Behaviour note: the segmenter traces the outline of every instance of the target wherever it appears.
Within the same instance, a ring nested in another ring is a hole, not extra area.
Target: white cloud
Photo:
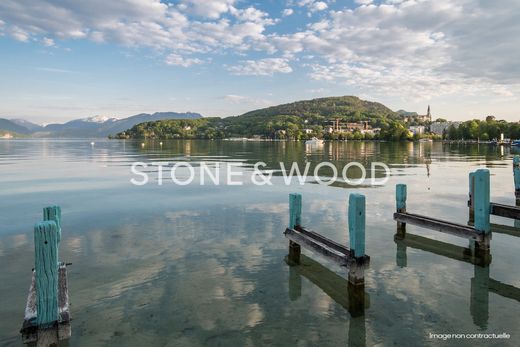
[[[51,47],[55,46],[55,44],[54,40],[50,38],[44,37],[42,40],[43,45],[47,47]]]
[[[258,107],[270,105],[273,103],[270,100],[262,99],[246,96],[234,94],[228,94],[223,97],[224,100],[229,102],[233,104],[240,104],[244,106],[253,106]]]
[[[281,58],[264,58],[266,59],[254,60],[249,60],[241,61],[238,65],[234,66],[228,68],[229,71],[236,75],[250,75],[269,76],[275,73],[289,73],[293,71],[291,67],[288,63],[287,59]]]
[[[212,1],[204,0],[182,0],[183,7],[182,8],[192,12],[197,15],[204,17],[213,19],[217,19],[224,13],[228,12],[231,8],[235,1],[236,0],[210,0]]]
[[[288,8],[283,10],[282,15],[284,17],[291,16],[294,12],[294,10],[290,8]]]
[[[188,67],[193,65],[202,64],[203,62],[202,60],[195,58],[187,58],[177,54],[172,53],[166,57],[165,62],[168,65],[173,65],[177,66]]]

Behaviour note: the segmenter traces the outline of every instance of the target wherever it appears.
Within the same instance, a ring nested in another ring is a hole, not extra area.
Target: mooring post
[[[520,206],[520,157],[519,155],[515,155],[513,159],[513,166],[514,182],[515,188],[516,206]]]
[[[37,317],[37,325],[44,328],[51,326],[59,320],[58,301],[58,226],[54,220],[41,222],[35,225],[34,232],[35,256],[36,299]]]
[[[469,175],[469,191],[468,202],[469,214],[468,225],[474,225],[474,197],[475,181],[474,172],[470,172]]]
[[[289,229],[293,229],[298,226],[301,226],[302,200],[301,194],[297,193],[293,193],[289,195]],[[292,241],[289,241],[289,262],[295,264],[300,264],[300,259],[301,249],[300,245]]]
[[[349,198],[348,215],[349,242],[351,251],[356,261],[352,263],[349,269],[349,283],[356,285],[364,285],[364,268],[365,246],[365,223],[366,218],[365,203],[365,196],[360,194],[350,194]]]
[[[490,230],[490,173],[488,169],[479,169],[474,172],[474,196],[473,200],[474,206],[474,227],[479,233],[484,234],[484,238],[482,242],[474,242],[477,250],[489,252],[491,235]]]
[[[45,207],[43,210],[43,220],[46,221],[55,221],[56,224],[58,229],[58,247],[61,240],[61,210],[60,206],[48,206],[50,207]]]
[[[399,213],[406,213],[407,186],[406,184],[396,184],[396,211]],[[406,223],[397,221],[397,228],[396,237],[402,239],[405,237],[406,229]]]

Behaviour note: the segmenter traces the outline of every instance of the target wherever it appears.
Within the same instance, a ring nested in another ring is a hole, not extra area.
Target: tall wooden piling
[[[407,188],[406,184],[396,184],[396,211],[400,213],[406,213]],[[406,229],[406,223],[397,221],[397,228],[396,237],[401,238],[401,239],[405,237]]]
[[[363,257],[365,254],[365,221],[366,217],[365,208],[365,196],[360,194],[350,194],[349,198],[348,215],[349,236],[350,244],[350,249],[354,252],[354,256],[357,258]]]
[[[474,225],[474,195],[475,179],[474,172],[470,172],[469,175],[469,189],[468,204],[469,214],[468,225]]]
[[[43,210],[43,220],[46,221],[55,221],[56,224],[58,229],[58,247],[61,240],[61,210],[60,206],[48,206],[50,207],[45,207]]]
[[[349,268],[348,280],[350,284],[364,286],[364,270],[365,266],[364,262],[365,252],[365,224],[366,226],[365,196],[360,194],[350,194],[349,198],[348,215],[349,241],[351,252],[355,258],[355,262],[352,263]]]
[[[520,157],[519,155],[515,155],[513,159],[513,164],[514,184],[515,188],[516,206],[520,206]]]
[[[298,226],[301,226],[302,202],[302,198],[301,194],[297,193],[293,193],[289,195],[289,229],[293,229]],[[300,245],[292,241],[289,241],[289,262],[293,264],[300,264],[300,259],[301,249]]]
[[[34,231],[35,257],[35,267],[37,295],[36,299],[37,315],[37,326],[46,328],[50,326],[59,320],[58,301],[58,227],[55,221],[47,221],[36,224]]]
[[[482,240],[471,244],[472,249],[474,245],[476,250],[481,251],[489,252],[491,235],[490,216],[491,211],[490,198],[490,173],[488,169],[479,169],[474,172],[474,196],[473,200],[474,208],[474,229],[485,236]]]
[[[32,274],[32,279],[26,306],[23,324],[21,331],[23,343],[28,344],[35,343],[39,346],[59,345],[59,341],[68,339],[71,335],[69,300],[66,263],[59,263],[59,243],[61,236],[61,210],[57,205],[43,209],[43,215],[44,221],[35,225],[34,230],[35,264]]]

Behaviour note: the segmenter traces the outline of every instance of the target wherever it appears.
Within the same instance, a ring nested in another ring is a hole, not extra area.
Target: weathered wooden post
[[[356,285],[364,285],[365,249],[365,221],[366,217],[365,206],[365,196],[360,194],[350,194],[349,198],[348,215],[349,241],[351,252],[356,260],[350,264],[348,279],[349,283]]]
[[[293,229],[298,226],[301,226],[302,200],[301,194],[297,193],[293,193],[289,195],[289,229]],[[289,262],[293,264],[300,264],[300,259],[301,249],[300,245],[290,240],[289,243]]]
[[[483,266],[474,265],[474,276],[471,280],[470,312],[472,316],[474,324],[482,328],[486,327],[488,323],[489,315],[489,266],[481,267]]]
[[[469,214],[468,225],[474,225],[474,193],[475,181],[474,172],[470,172],[469,175],[469,191],[468,202]]]
[[[46,207],[43,211],[45,221],[35,224],[34,231],[35,265],[25,311],[24,323],[21,330],[23,342],[27,344],[34,342],[39,346],[57,345],[60,340],[68,339],[71,335],[69,303],[66,264],[59,262],[59,244],[61,233],[61,210],[58,206]]]
[[[482,241],[475,242],[475,248],[480,251],[489,252],[490,246],[491,231],[490,224],[490,173],[488,169],[479,169],[474,172],[474,196],[473,200],[474,208],[474,229],[484,236]]]
[[[396,211],[399,213],[406,213],[407,186],[406,184],[396,184]],[[406,223],[397,221],[397,228],[396,237],[400,239],[404,239],[406,232]]]
[[[513,159],[513,166],[514,182],[515,188],[516,206],[520,206],[520,157],[519,155],[515,155]]]
[[[43,220],[46,221],[55,221],[56,224],[58,229],[58,247],[61,240],[61,208],[58,206],[48,206],[50,207],[45,207],[43,210]]]
[[[36,289],[37,325],[44,328],[50,327],[59,320],[58,301],[58,227],[55,221],[47,221],[36,224],[34,232]]]

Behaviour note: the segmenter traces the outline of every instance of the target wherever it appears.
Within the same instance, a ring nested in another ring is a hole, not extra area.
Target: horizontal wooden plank
[[[345,255],[350,256],[351,256],[351,252],[349,248],[345,245],[340,244],[321,235],[313,231],[308,230],[300,226],[297,226],[293,229],[331,248]]]
[[[432,253],[452,259],[469,263],[475,265],[486,266],[491,262],[491,255],[483,256],[480,257],[473,254],[470,248],[463,247],[417,235],[407,233],[404,239],[394,238],[394,241],[398,244]]]
[[[307,247],[319,254],[325,257],[334,261],[342,266],[346,266],[350,264],[352,259],[348,256],[341,252],[315,240],[300,232],[293,229],[287,228],[284,233],[287,238],[292,241],[302,246]]]
[[[489,291],[497,294],[504,297],[515,300],[520,302],[520,288],[518,288],[508,284],[505,284],[501,282],[490,278],[489,281]]]
[[[520,219],[520,207],[513,206],[495,203],[490,203],[491,209],[491,214],[503,217],[515,219]]]
[[[394,215],[394,220],[405,223],[419,226],[420,227],[426,228],[456,236],[464,238],[471,239],[481,242],[484,238],[484,234],[480,233],[472,227],[465,225],[450,222],[429,217],[410,213],[404,213],[396,212]]]
[[[292,267],[298,274],[306,278],[319,288],[337,303],[346,309],[352,314],[353,308],[356,308],[360,303],[362,308],[368,308],[370,305],[369,293],[365,292],[363,287],[350,286],[347,280],[314,260],[301,254],[300,264]],[[352,302],[352,300],[359,297],[361,297],[363,301],[359,303]],[[353,291],[362,291],[361,295],[352,295],[357,293],[350,293]]]
[[[509,226],[497,224],[491,224],[491,232],[496,233],[506,234],[511,236],[520,237],[520,228],[516,228],[512,226]]]
[[[59,340],[70,338],[71,334],[70,321],[71,320],[68,287],[67,272],[66,265],[61,263],[58,270],[58,305],[60,321],[56,322],[56,326],[48,329],[43,329],[39,331],[36,321],[37,314],[36,301],[36,296],[35,273],[33,270],[31,284],[27,300],[23,325],[21,331],[24,343],[35,342],[39,335],[45,331],[45,334],[51,336],[53,330],[55,336],[58,336]]]

